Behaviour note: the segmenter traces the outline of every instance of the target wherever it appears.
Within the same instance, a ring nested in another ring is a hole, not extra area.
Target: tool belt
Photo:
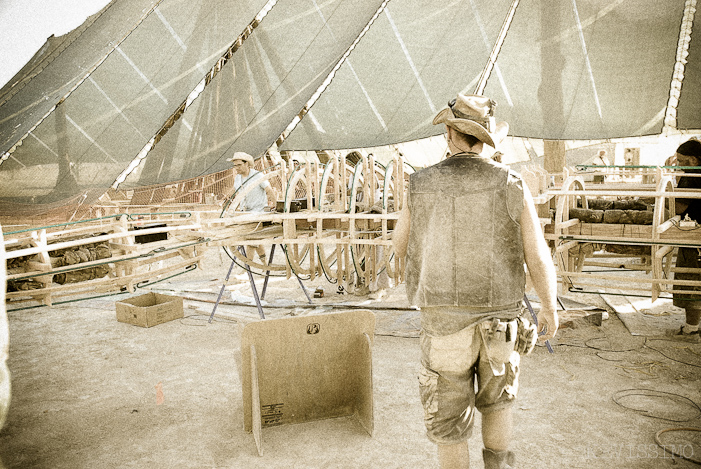
[[[505,351],[513,350],[519,353],[519,355],[528,355],[535,347],[538,338],[537,331],[537,327],[525,318],[519,317],[512,320],[503,320],[496,318],[482,325],[482,330],[485,341],[494,344],[503,342],[509,346],[499,348]],[[508,361],[508,356],[504,356],[504,362]],[[509,344],[513,342],[513,349]]]
[[[531,323],[528,319],[519,316],[518,321],[518,337],[516,345],[516,351],[521,355],[527,355],[531,353],[535,347],[538,338],[537,327],[536,325]]]

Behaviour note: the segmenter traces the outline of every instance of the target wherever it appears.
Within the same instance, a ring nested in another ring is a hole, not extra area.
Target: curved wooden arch
[[[338,165],[338,159],[334,157],[331,157],[324,167],[322,173],[319,186],[319,190],[317,196],[318,200],[317,207],[317,211],[324,211],[324,208],[328,205],[326,201],[327,197],[327,193],[329,185],[329,181],[333,180],[334,171]],[[333,198],[333,203],[336,204],[338,196],[332,192]],[[339,192],[336,189],[335,192]]]
[[[653,241],[659,240],[663,225],[665,221],[666,202],[669,201],[670,221],[681,218],[675,216],[675,205],[672,199],[666,194],[669,194],[672,198],[675,187],[674,183],[675,179],[672,175],[662,175],[660,168],[658,168],[658,181],[656,187],[656,193],[652,229],[652,235]],[[674,251],[674,246],[663,246],[656,244],[652,244],[651,249],[651,253],[652,275],[653,279],[662,280],[669,277],[669,273],[671,268],[671,256]],[[661,292],[668,290],[668,284],[653,282],[651,288],[651,298],[653,302],[658,298]],[[664,265],[666,259],[667,269]]]
[[[658,194],[655,198],[655,202],[653,220],[653,234],[654,238],[658,234],[658,230],[664,221],[665,217],[665,210],[666,202],[670,198],[665,194],[669,194],[672,198],[675,187],[674,182],[674,177],[670,175],[666,175],[660,177],[656,186],[656,193]],[[670,202],[669,207],[670,215],[673,215],[675,209],[674,204]]]
[[[375,161],[373,154],[363,155],[354,167],[338,154],[333,154],[323,167],[314,162],[297,162],[289,167],[282,163],[280,168],[272,174],[266,174],[259,182],[232,195],[232,206],[239,206],[245,195],[262,182],[278,176],[282,182],[284,202],[279,222],[282,226],[282,248],[285,252],[268,265],[257,259],[253,249],[244,255],[232,246],[229,253],[231,257],[248,265],[260,273],[268,271],[307,276],[311,278],[322,275],[351,291],[357,282],[366,284],[377,279],[377,275],[385,269],[390,274],[399,273],[399,264],[393,267],[389,264],[395,257],[391,245],[385,240],[383,249],[375,245],[372,240],[382,237],[388,227],[386,218],[380,225],[378,220],[365,216],[344,218],[339,214],[371,214],[370,208],[381,204],[384,214],[388,208],[388,201],[393,198],[401,203],[406,182],[406,164],[397,156],[386,167]],[[293,201],[303,197],[307,198],[307,209],[316,213],[329,211],[329,217],[310,219],[308,224],[296,214],[291,214]],[[344,241],[345,237],[356,241]],[[256,243],[252,238],[251,245]]]
[[[316,188],[318,193],[319,181],[319,167],[314,163],[306,162],[295,167],[290,173],[286,187],[284,203],[284,213],[290,213],[292,201],[297,198],[297,186],[301,186],[300,192],[305,194],[307,201],[307,208],[313,210],[313,204],[320,199],[313,193]],[[314,246],[312,242],[300,242],[292,244],[286,243],[282,245],[286,258],[288,272],[297,275],[307,275],[314,279],[318,271]],[[283,237],[287,239],[302,239],[306,236],[298,234],[295,218],[284,218],[282,222],[283,228]],[[308,267],[303,266],[305,259],[309,260]]]
[[[556,234],[562,234],[562,224],[570,220],[569,215],[569,210],[572,208],[576,208],[576,199],[581,196],[571,195],[562,196],[557,198],[556,210],[554,224]],[[585,185],[582,176],[570,176],[565,179],[561,188],[561,192],[580,191],[585,191]],[[588,208],[588,202],[582,193],[582,208]]]
[[[570,220],[569,215],[569,210],[576,207],[577,195],[564,195],[557,198],[555,217],[553,222],[555,243],[554,251],[555,255],[555,262],[559,269],[560,273],[571,271],[572,263],[570,249],[577,247],[579,243],[570,241],[565,241],[561,239],[567,228],[579,222],[578,220]],[[560,192],[580,191],[584,191],[585,187],[583,179],[579,176],[568,176],[564,181]],[[563,275],[562,280],[563,285],[568,289],[573,285],[567,276]],[[582,203],[583,207],[588,208],[586,197],[582,196]]]

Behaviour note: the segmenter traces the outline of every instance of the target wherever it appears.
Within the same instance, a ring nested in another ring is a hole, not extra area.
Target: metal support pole
[[[299,283],[301,288],[308,300],[309,304],[312,304],[312,300],[307,290],[303,284],[301,279],[295,274],[296,277]]]
[[[260,318],[265,319],[260,299],[258,296],[257,290],[255,284],[250,268],[247,264],[244,264],[249,277],[250,282],[252,291],[255,299]],[[232,260],[229,270],[225,278],[225,282],[223,283],[211,314],[208,322],[211,323],[215,314],[217,308],[219,304],[227,283],[230,277],[232,271],[235,264],[235,260]],[[246,256],[244,247],[239,245],[239,251],[243,254],[244,258]],[[271,256],[272,259],[272,253]]]
[[[266,273],[263,287],[261,295],[261,299],[264,299],[267,288],[269,278],[270,274],[270,270],[269,269]],[[271,250],[268,262],[268,266],[272,263],[275,250],[275,244],[273,244]]]
[[[257,290],[252,273],[248,264],[244,264],[248,275],[252,290],[259,314],[261,319],[265,319],[260,299]],[[246,257],[244,246],[239,246],[239,251]]]
[[[211,314],[208,322],[211,323],[215,314],[215,312],[217,308],[222,296],[225,289],[231,273],[233,269],[235,262],[232,260],[230,267],[227,274],[225,278],[225,282],[223,283]]]

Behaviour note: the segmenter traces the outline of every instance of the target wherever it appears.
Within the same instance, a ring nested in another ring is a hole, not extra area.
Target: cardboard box
[[[183,299],[180,297],[151,292],[144,295],[116,302],[116,315],[118,321],[144,327],[150,327],[176,319],[184,317],[183,308]]]

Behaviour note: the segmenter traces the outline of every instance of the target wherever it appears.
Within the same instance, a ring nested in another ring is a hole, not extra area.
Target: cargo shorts
[[[517,395],[520,358],[519,353],[515,351],[516,337],[516,327],[508,325],[518,320],[492,320],[473,325],[449,335],[434,337],[422,330],[420,339],[421,351],[421,364],[419,376],[419,388],[424,411],[424,418],[429,440],[437,444],[456,444],[468,439],[471,435],[474,422],[475,408],[483,414],[502,410],[512,405]],[[475,378],[478,382],[475,392]]]

